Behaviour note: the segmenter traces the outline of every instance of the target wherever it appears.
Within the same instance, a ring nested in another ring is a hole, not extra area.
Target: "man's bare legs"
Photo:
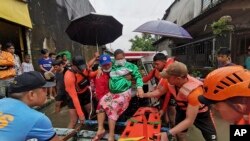
[[[68,125],[68,128],[72,129],[75,128],[76,122],[77,124],[78,117],[77,113],[75,109],[69,109],[69,113],[70,121]]]

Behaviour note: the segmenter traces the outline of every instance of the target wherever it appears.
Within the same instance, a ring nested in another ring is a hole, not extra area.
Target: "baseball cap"
[[[185,64],[184,64],[180,62],[176,61],[174,62],[167,67],[167,70],[160,73],[162,77],[172,76],[176,76],[181,77],[188,75],[188,70]]]
[[[87,69],[86,62],[83,56],[76,56],[72,58],[72,64],[76,66],[81,70],[85,69],[86,67]]]
[[[99,61],[101,65],[105,65],[111,63],[111,59],[109,55],[103,54],[105,55],[101,55],[99,58]]]
[[[39,88],[44,87],[51,87],[55,86],[55,83],[53,82],[46,82],[44,78],[39,72],[35,71],[31,71],[29,72],[25,72],[22,74],[14,78],[14,79],[10,84],[8,87],[8,94],[15,93],[25,92],[28,91]]]

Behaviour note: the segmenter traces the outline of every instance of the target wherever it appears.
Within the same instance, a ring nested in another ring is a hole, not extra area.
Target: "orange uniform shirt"
[[[88,87],[83,88],[85,89],[80,89],[76,84],[82,80],[83,78],[83,76],[82,75],[77,73],[77,74],[74,73],[69,70],[67,70],[64,76],[64,78],[65,88],[68,93],[70,96],[73,102],[77,112],[78,116],[80,117],[84,116],[83,110],[82,109],[80,103],[77,95],[79,94],[83,94],[88,88]],[[87,76],[88,76],[88,72],[86,71],[82,72]]]

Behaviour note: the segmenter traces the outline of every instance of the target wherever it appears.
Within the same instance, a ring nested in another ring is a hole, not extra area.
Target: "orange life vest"
[[[177,104],[182,110],[186,110],[188,105],[188,95],[194,90],[199,87],[203,85],[204,84],[200,81],[191,76],[188,75],[187,78],[188,78],[188,82],[183,85],[179,90],[177,94],[177,90],[175,86],[169,84],[169,89],[170,93],[174,96]],[[200,104],[199,112],[204,112],[208,110],[208,107],[202,104]]]

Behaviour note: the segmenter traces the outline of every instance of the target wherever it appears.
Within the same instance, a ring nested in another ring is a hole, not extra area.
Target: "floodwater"
[[[51,119],[51,120],[54,127],[66,128],[69,121],[68,111],[67,107],[64,107],[61,111],[61,112],[56,114],[54,111],[55,104],[53,103],[40,111],[44,113]],[[216,128],[218,135],[218,141],[229,141],[229,123],[226,122],[221,119],[217,113],[214,114],[215,120]],[[188,141],[204,141],[200,131],[196,127],[192,126],[188,131]]]

